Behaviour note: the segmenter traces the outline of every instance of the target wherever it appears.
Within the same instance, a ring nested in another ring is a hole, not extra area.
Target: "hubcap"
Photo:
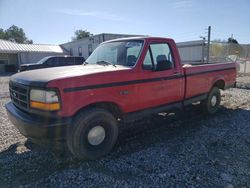
[[[211,105],[214,106],[216,105],[217,101],[216,95],[215,97],[214,95],[211,99]]]
[[[101,126],[96,126],[91,129],[90,130],[87,137],[88,139],[89,144],[96,146],[100,144],[104,141],[105,137],[105,131],[103,127]]]

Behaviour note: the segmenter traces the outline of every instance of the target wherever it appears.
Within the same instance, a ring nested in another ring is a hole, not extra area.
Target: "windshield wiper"
[[[108,65],[114,65],[112,66],[116,67],[116,65],[107,61],[101,60],[103,61],[97,61],[96,64],[101,65],[105,65],[103,66]]]

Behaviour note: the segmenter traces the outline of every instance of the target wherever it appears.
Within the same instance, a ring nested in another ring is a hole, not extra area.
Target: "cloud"
[[[105,20],[116,21],[122,21],[125,19],[119,16],[108,12],[102,11],[87,11],[89,12],[79,10],[77,9],[59,9],[57,10],[56,11],[56,12],[69,15],[78,16],[92,17]]]
[[[189,11],[191,10],[193,6],[193,2],[190,0],[178,0],[180,1],[175,1],[173,5],[173,8],[179,11]]]

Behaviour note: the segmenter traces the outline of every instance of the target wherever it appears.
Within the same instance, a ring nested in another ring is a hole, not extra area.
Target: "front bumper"
[[[40,139],[45,140],[43,139],[56,140],[61,140],[66,138],[67,127],[70,126],[72,118],[58,118],[44,117],[36,115],[30,114],[24,112],[18,108],[11,102],[10,102],[5,105],[7,112],[8,116],[10,120],[20,132],[22,134],[26,137],[28,138],[35,139]]]

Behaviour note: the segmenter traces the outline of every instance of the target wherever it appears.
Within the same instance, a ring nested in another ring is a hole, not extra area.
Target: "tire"
[[[81,160],[93,160],[101,157],[105,155],[112,149],[116,142],[118,135],[118,130],[117,121],[112,114],[107,111],[103,109],[95,108],[87,109],[77,115],[73,121],[73,123],[68,131],[67,136],[67,145],[71,153],[76,157]]]
[[[220,104],[221,100],[221,96],[219,88],[215,87],[213,87],[209,93],[207,99],[201,102],[202,108],[204,113],[206,114],[210,114],[210,115],[214,114],[218,111]]]

